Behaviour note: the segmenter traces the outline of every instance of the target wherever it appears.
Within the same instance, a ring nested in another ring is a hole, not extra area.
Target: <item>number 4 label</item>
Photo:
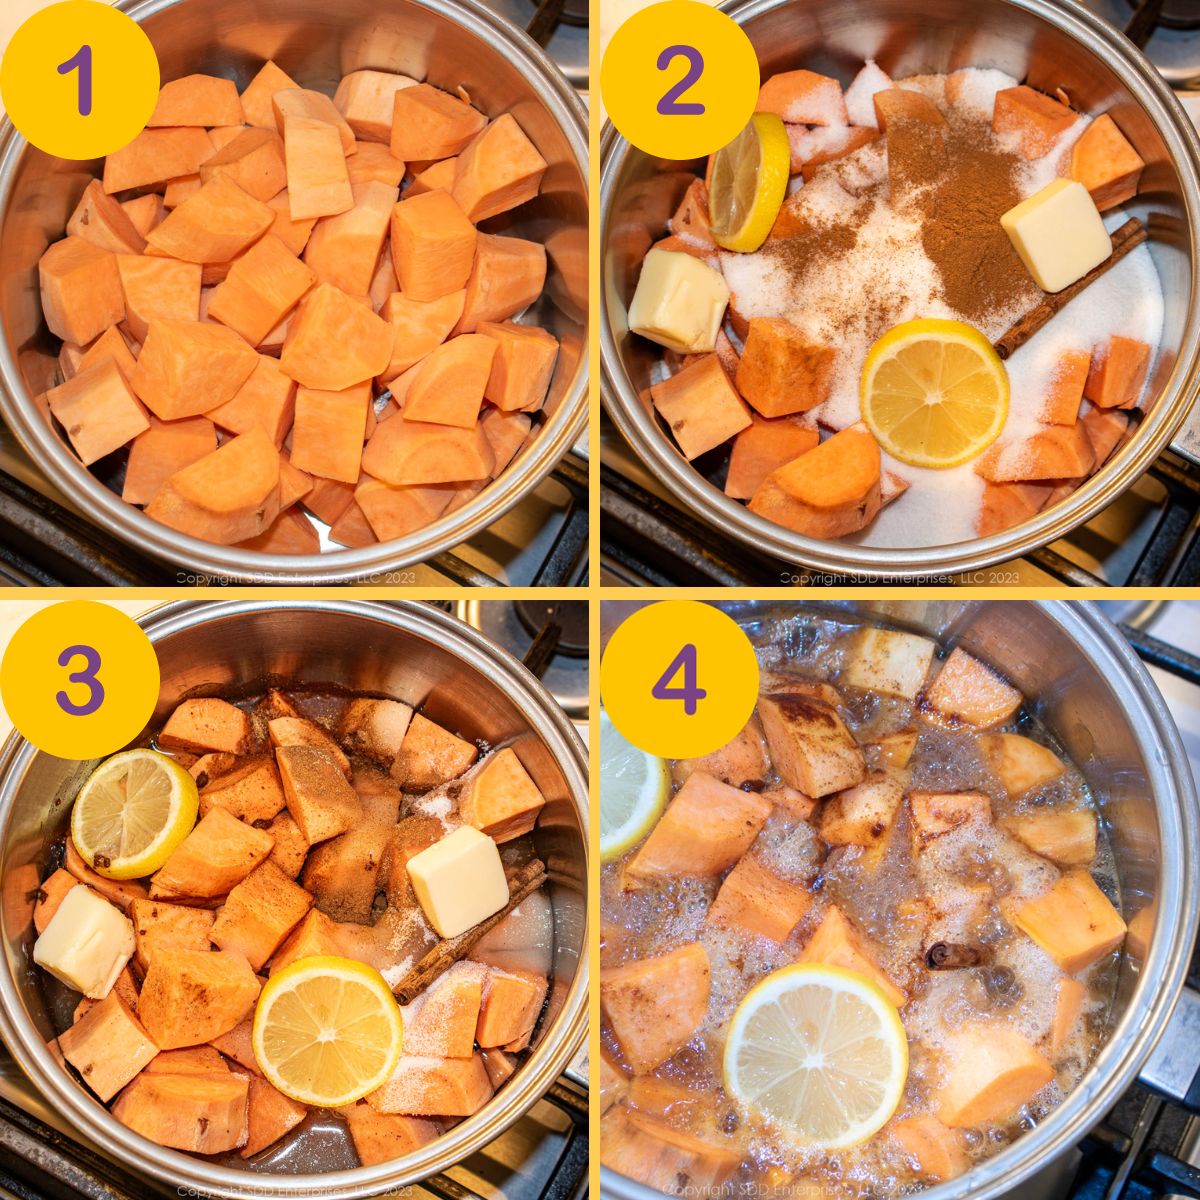
[[[654,698],[664,700],[682,700],[687,716],[694,716],[698,709],[698,703],[707,696],[707,691],[697,685],[697,647],[692,642],[684,645],[652,688],[651,693]],[[677,686],[672,684],[672,680],[682,672],[682,683]]]

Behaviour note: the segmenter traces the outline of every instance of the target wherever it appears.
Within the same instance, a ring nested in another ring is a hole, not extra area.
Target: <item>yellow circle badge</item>
[[[81,161],[102,157],[128,144],[145,127],[157,103],[160,78],[158,60],[149,38],[134,20],[99,0],[64,0],[35,13],[16,30],[0,62],[0,92],[8,115],[19,132],[34,146],[56,157]]]
[[[749,720],[759,696],[759,667],[754,649],[742,628],[720,609],[697,601],[677,600],[654,603],[631,614],[611,635],[600,664],[601,701],[609,718],[626,740],[643,751],[664,759],[698,757],[723,747],[737,735]]]
[[[85,760],[102,757],[123,749],[141,733],[154,712],[160,684],[159,664],[151,643],[139,625],[123,612],[98,602],[80,600],[54,604],[34,614],[17,629],[0,659],[0,697],[18,732],[41,751],[64,759]]]
[[[654,157],[682,160],[704,157],[732,141],[748,122],[755,109],[761,82],[757,56],[745,32],[729,17],[699,0],[666,0],[637,12],[615,30],[600,66],[603,103],[618,131],[637,148]]]

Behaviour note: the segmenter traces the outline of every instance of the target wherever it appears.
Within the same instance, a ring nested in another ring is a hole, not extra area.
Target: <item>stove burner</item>
[[[1200,2],[1196,0],[1124,0],[1134,14],[1125,32],[1137,43],[1141,44],[1133,33],[1144,30],[1143,41],[1155,27],[1178,30],[1200,30]]]
[[[588,607],[584,601],[542,601],[529,600],[514,602],[514,608],[521,623],[530,635],[537,636],[549,621],[559,626],[562,632],[556,647],[557,651],[572,658],[586,657],[588,652]]]

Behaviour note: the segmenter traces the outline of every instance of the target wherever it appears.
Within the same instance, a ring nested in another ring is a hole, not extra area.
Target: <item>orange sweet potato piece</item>
[[[492,473],[497,476],[509,465],[519,450],[528,441],[532,425],[532,419],[524,412],[508,412],[495,408],[486,408],[480,419],[480,424],[496,458]]]
[[[411,1116],[468,1116],[478,1111],[493,1095],[493,1089],[479,1053],[466,1058],[433,1058],[417,1056],[403,1056],[391,1078],[368,1097],[368,1103],[382,1113],[400,1113]]]
[[[715,876],[730,867],[746,852],[771,812],[771,804],[760,795],[734,788],[701,771],[691,774],[672,800],[648,838],[624,869],[631,879],[655,879],[665,876]]]
[[[386,145],[368,141],[359,143],[358,151],[347,160],[347,171],[352,187],[367,183],[377,183],[386,185],[396,193],[405,175],[405,165],[401,160],[394,158]]]
[[[362,458],[362,468],[369,474],[394,486],[463,482],[491,477],[495,462],[494,452],[479,424],[469,429],[432,423],[413,421],[397,416],[380,423],[365,447]]]
[[[861,749],[834,707],[822,700],[796,691],[776,693],[760,697],[758,712],[769,747],[771,760],[782,781],[808,796],[822,797],[858,784],[866,775],[865,759]]]
[[[202,185],[202,181],[198,173],[178,177],[168,180],[163,195],[163,205],[165,210],[173,210],[197,192]]]
[[[1025,1039],[1008,1025],[997,1022],[969,1024],[947,1035],[942,1059],[946,1073],[935,1091],[934,1101],[940,1120],[949,1127],[965,1129],[1006,1122],[1044,1086],[1054,1078],[1054,1069]]]
[[[880,967],[873,951],[861,933],[845,916],[837,905],[830,905],[817,929],[798,957],[797,962],[838,966],[865,976],[877,984],[891,1002],[900,1008],[907,1002],[907,996]]]
[[[1137,193],[1144,162],[1116,125],[1110,114],[1104,113],[1091,122],[1072,147],[1070,177],[1085,184],[1098,209],[1103,212],[1132,198]]]
[[[272,60],[267,60],[241,94],[241,103],[246,125],[276,131],[277,125],[272,98],[277,92],[292,89],[298,89],[299,85]]]
[[[273,211],[273,222],[268,232],[278,238],[295,256],[300,256],[305,248],[318,218],[314,217],[295,220],[291,217],[289,192],[285,189],[269,200],[268,205]]]
[[[990,728],[1006,721],[1017,711],[1023,700],[1022,694],[982,662],[957,646],[943,663],[925,698],[928,708],[951,722],[964,722],[977,728]]]
[[[253,369],[232,397],[223,404],[209,410],[208,417],[221,428],[235,434],[245,433],[256,426],[262,428],[277,447],[281,446],[292,426],[295,406],[296,382],[282,372],[276,359],[260,354]],[[280,508],[286,508],[296,497],[286,498],[281,489]],[[281,463],[281,479],[285,464]]]
[[[313,486],[304,497],[303,505],[320,520],[329,525],[333,525],[353,502],[355,489],[350,485],[314,476]]]
[[[1018,152],[1026,159],[1040,158],[1050,152],[1058,139],[1080,117],[1066,105],[1026,85],[1020,85],[997,92],[993,111],[992,126],[994,133],[1015,135]]]
[[[1005,909],[1007,918],[1051,956],[1066,974],[1075,975],[1120,947],[1125,938],[1126,924],[1085,867],[1077,867],[1066,872],[1050,890],[1040,897],[1007,905]]]
[[[774,73],[761,85],[756,111],[777,113],[786,123],[825,126],[841,126],[849,123],[841,86],[837,80],[808,70],[801,70]]]
[[[292,881],[275,865],[267,861],[262,863],[243,880],[231,889],[212,926],[211,939],[219,948],[243,955],[255,971],[260,970],[295,926],[301,921],[313,903],[310,893]]]
[[[245,117],[235,84],[230,80],[202,74],[192,74],[167,82],[161,86],[157,104],[147,123],[148,128],[184,126],[241,126]]]
[[[920,1177],[931,1182],[944,1182],[963,1174],[971,1164],[960,1133],[948,1127],[932,1116],[916,1116],[893,1122],[888,1127],[887,1132]]]
[[[932,100],[923,93],[896,87],[874,93],[873,104],[878,128],[886,134],[891,123],[898,125],[913,122],[941,129],[946,126],[946,120]]]
[[[348,783],[338,760],[327,751],[317,746],[294,745],[277,747],[276,754],[289,811],[310,846],[344,832],[363,819],[363,808],[360,799]]]
[[[1050,485],[1022,482],[997,483],[985,482],[977,528],[979,535],[985,537],[1026,521],[1045,507],[1051,492]]]
[[[179,205],[147,236],[148,247],[156,253],[194,263],[227,263],[261,237],[272,224],[275,214],[265,203],[251,195],[227,174],[217,174]]]
[[[281,90],[273,94],[271,100],[277,127],[282,133],[290,120],[314,121],[329,125],[338,132],[340,147],[345,158],[356,153],[357,144],[353,131],[330,97],[323,92],[301,88]]]
[[[296,392],[291,461],[298,468],[311,474],[351,483],[358,481],[367,414],[371,401],[370,384],[366,382],[341,391],[324,391],[301,387]]]
[[[241,955],[222,951],[200,951],[163,947],[156,952],[148,969],[139,999],[138,1016],[160,1049],[201,1045],[234,1028],[247,1014],[257,1000],[260,985],[248,963]]]
[[[394,267],[402,292],[411,299],[429,301],[463,289],[468,283],[475,256],[477,235],[474,227],[462,209],[450,195],[441,191],[433,191],[395,204],[391,219],[391,250]]]
[[[280,467],[280,509],[286,510],[306,496],[313,486],[313,477],[298,469],[288,460],[281,458]]]
[[[1065,479],[1089,475],[1094,464],[1094,454],[1084,426],[1077,422],[1070,425],[1048,425],[1021,441],[995,444],[976,461],[976,474],[993,483]]]
[[[69,1028],[59,1035],[58,1044],[63,1057],[80,1073],[88,1087],[104,1102],[110,1100],[154,1058],[158,1050],[145,1027],[114,989],[89,1009]]]
[[[815,448],[819,442],[818,429],[800,425],[793,417],[786,417],[769,420],[756,413],[751,413],[751,424],[734,437],[725,487],[726,494],[737,499],[749,500],[773,471]]]
[[[414,713],[392,767],[392,776],[405,791],[423,792],[461,775],[478,757],[479,750],[476,745],[456,736],[420,713]]]
[[[751,318],[749,332],[737,369],[736,382],[739,393],[764,417],[772,418],[809,410],[828,399],[836,351],[829,347],[814,345],[794,325],[782,318]]]
[[[672,776],[675,784],[682,784],[694,771],[701,771],[737,788],[745,783],[762,781],[771,771],[760,723],[752,716],[741,731],[727,744],[706,755],[694,758],[678,760],[672,765]]]
[[[546,800],[512,748],[504,748],[488,758],[479,771],[474,774],[464,796],[460,800],[460,815],[462,820],[501,842],[530,833]],[[497,1045],[512,1039],[501,1039]]]
[[[752,854],[746,854],[729,872],[709,910],[707,919],[715,925],[738,928],[783,944],[811,906],[812,897],[804,888],[782,879],[762,865]]]
[[[314,229],[304,252],[304,261],[320,281],[333,284],[349,294],[367,295],[378,262],[397,197],[397,187],[373,181],[352,185],[354,206],[338,215],[321,218]]]
[[[396,91],[394,96],[390,143],[391,152],[397,158],[407,162],[418,160],[437,160],[459,154],[487,123],[484,115],[463,101],[426,83]]]
[[[36,932],[40,934],[44,930],[68,892],[80,882],[65,868],[58,868],[45,880],[40,884],[36,894],[36,900],[34,912],[34,924]]]
[[[728,1185],[741,1163],[741,1152],[683,1131],[662,1120],[622,1104],[611,1108],[601,1123],[604,1165],[657,1191],[670,1192],[685,1177],[689,1186],[701,1189],[704,1194],[717,1194]],[[786,1189],[793,1200],[806,1200],[822,1195],[820,1191],[802,1191],[794,1183]]]
[[[903,789],[899,781],[891,773],[879,772],[868,776],[861,782],[826,799],[821,809],[818,825],[822,839],[829,845],[875,846],[888,833],[901,802]]]
[[[1019,797],[1029,790],[1042,787],[1061,776],[1066,770],[1066,766],[1058,756],[1047,747],[1024,736],[1007,733],[980,736],[977,744],[983,760],[1002,785],[1009,797]]]
[[[159,318],[196,322],[199,318],[202,270],[201,264],[143,255],[119,254],[116,260],[125,302],[127,327],[137,342],[145,343],[150,321]]]
[[[302,116],[288,116],[283,125],[290,216],[293,221],[338,214],[353,207],[354,200],[341,141],[336,128],[327,122]]]
[[[434,190],[452,191],[457,167],[457,156],[438,161],[414,175],[406,191],[406,196],[410,197]]]
[[[792,138],[792,174],[799,172],[806,182],[810,182],[816,175],[819,168],[831,162],[836,162],[878,139],[881,135],[879,131],[870,127],[848,127],[844,129],[837,128],[817,129],[817,133],[827,135],[799,140]],[[803,157],[797,166],[797,149],[801,150]],[[792,136],[792,128],[788,134]]]
[[[503,411],[537,411],[542,406],[552,378],[559,350],[558,340],[547,331],[538,327],[507,322],[480,322],[477,332],[494,341],[497,347],[483,396]]]
[[[391,358],[394,333],[391,325],[376,315],[367,304],[357,301],[329,283],[318,283],[300,304],[291,321],[280,358],[280,367],[303,387],[327,391],[340,391],[372,379],[384,370]]]
[[[750,411],[739,396],[716,355],[708,353],[668,379],[649,388],[653,405],[670,430],[683,455],[690,460],[720,445],[751,424]]]
[[[150,894],[153,899],[177,899],[204,900],[224,896],[270,854],[273,842],[269,834],[238,820],[222,808],[212,808],[172,853],[165,864],[151,877]]]
[[[466,290],[458,290],[432,301],[416,300],[397,291],[390,294],[380,309],[380,316],[392,325],[394,332],[393,354],[390,361],[380,376],[381,382],[390,382],[431,353],[447,339],[462,315]]]
[[[695,178],[689,186],[670,221],[670,229],[673,235],[685,241],[689,241],[711,247],[715,246],[711,231],[708,190],[703,180]]]
[[[1097,826],[1095,814],[1089,810],[1069,811],[1044,808],[1006,818],[1001,823],[1005,829],[1012,833],[1033,851],[1061,865],[1087,865],[1095,859],[1097,844]]]
[[[1094,356],[1084,389],[1084,396],[1101,409],[1135,407],[1140,396],[1149,366],[1151,347],[1140,340],[1113,335],[1105,348]]]
[[[346,940],[343,936],[344,927],[316,908],[311,908],[279,948],[271,960],[271,972],[278,972],[291,963],[302,958],[320,955],[342,955],[347,949]]]
[[[1108,460],[1117,445],[1121,442],[1129,425],[1129,418],[1120,410],[1092,409],[1080,418],[1093,450],[1096,470]]]
[[[394,98],[397,92],[416,85],[417,81],[402,74],[366,69],[349,72],[341,78],[333,98],[334,104],[357,136],[375,143],[390,143],[394,109]]]
[[[200,165],[215,151],[212,141],[205,129],[192,127],[177,127],[157,129],[146,128],[125,146],[107,156],[104,163],[103,190],[110,194],[140,187],[154,187],[176,178],[198,174]]]
[[[619,1044],[624,1058],[636,1074],[648,1073],[672,1056],[691,1039],[707,1015],[711,982],[711,969],[707,953],[700,943],[689,943],[660,956],[630,962],[600,972],[600,1006]]]
[[[1048,385],[1041,416],[1047,423],[1059,425],[1073,425],[1077,420],[1092,357],[1090,350],[1069,350],[1061,355]]]
[[[270,820],[284,808],[284,797],[277,770],[272,757],[261,756],[247,759],[239,759],[237,765],[204,783],[200,791],[200,814],[205,816],[212,807],[223,808],[239,819],[252,824]]]
[[[471,140],[458,155],[452,195],[471,221],[477,222],[523,204],[537,195],[547,163],[510,113],[504,113],[492,121]]]
[[[200,176],[202,182],[206,182],[220,174],[226,174],[250,195],[263,202],[269,201],[287,186],[283,140],[274,130],[251,127],[238,130],[230,140],[201,165]]]
[[[209,951],[214,915],[205,909],[173,904],[147,898],[138,898],[133,901],[128,915],[134,926],[135,942],[135,960],[140,971],[144,975],[157,952],[164,947],[200,951]]]
[[[487,968],[475,963],[466,962],[454,965],[433,984],[405,1013],[403,1036],[404,1052],[411,1055],[426,1055],[436,1057],[469,1057],[474,1049]]]
[[[63,340],[82,346],[91,342],[107,329],[125,318],[125,308],[116,255],[80,237],[69,236],[47,248],[38,263],[41,305],[46,323],[52,333]]]
[[[320,552],[320,538],[314,526],[304,514],[294,509],[281,511],[269,527],[261,534],[237,544],[245,548],[266,553],[297,555],[314,555]]]
[[[919,849],[925,845],[967,823],[979,820],[990,822],[992,818],[991,802],[986,794],[979,792],[940,792],[928,790],[913,790],[908,796],[914,848]]]
[[[481,323],[502,321],[514,316],[539,298],[545,285],[546,269],[546,251],[544,245],[523,239],[479,233],[476,240],[474,263],[467,279],[463,312],[454,333],[475,332]]]
[[[121,207],[128,217],[131,223],[143,241],[148,234],[166,215],[161,195],[150,193],[122,202]]]
[[[365,475],[355,489],[354,498],[358,509],[376,540],[385,541],[404,537],[430,524],[444,512],[454,497],[453,485],[411,486],[395,487]]]
[[[457,426],[468,430],[476,425],[496,350],[496,341],[480,334],[464,334],[450,339],[430,353],[417,367],[404,404],[404,419]]]
[[[122,205],[104,191],[99,180],[93,179],[87,186],[67,223],[66,231],[69,236],[78,236],[101,248],[117,254],[141,254],[145,247],[145,237],[138,232]]]
[[[201,1077],[152,1073],[142,1073],[120,1094],[112,1108],[113,1115],[126,1126],[157,1144],[198,1154],[216,1154],[235,1149],[247,1138],[248,1079],[230,1073],[223,1077],[215,1074]]]
[[[219,449],[170,476],[145,510],[149,515],[182,532],[221,544],[233,544],[261,534],[278,515],[279,477],[279,453],[267,433],[257,426],[225,443]]]
[[[108,357],[75,375],[71,379],[46,393],[46,400],[57,421],[62,425],[73,448],[84,465],[89,465],[119,448],[149,428],[148,417],[113,358]]]
[[[345,1119],[361,1165],[365,1167],[404,1157],[441,1136],[440,1127],[433,1121],[404,1115],[378,1112],[364,1099],[339,1110]]]
[[[536,1023],[546,997],[548,982],[544,975],[526,971],[492,969],[487,974],[474,1038],[482,1049],[508,1045],[528,1037]]]
[[[112,880],[98,874],[80,856],[71,839],[66,839],[64,867],[74,877],[127,913],[134,900],[147,896],[147,886],[142,880]]]
[[[309,1106],[298,1102],[285,1095],[261,1077],[252,1076],[248,1083],[247,1141],[239,1153],[245,1159],[271,1146],[306,1118]]]
[[[276,747],[307,746],[319,748],[334,759],[347,779],[351,774],[350,762],[336,742],[322,726],[305,718],[284,716],[271,718],[268,723],[268,731],[272,745]]]
[[[1051,1058],[1057,1058],[1062,1055],[1081,1011],[1087,992],[1086,986],[1077,980],[1065,976],[1057,981],[1055,995],[1055,1007],[1047,1042],[1047,1048]]]

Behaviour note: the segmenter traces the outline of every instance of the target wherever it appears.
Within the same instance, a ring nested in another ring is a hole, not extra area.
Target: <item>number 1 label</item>
[[[652,697],[662,700],[682,700],[686,714],[691,717],[697,713],[699,701],[707,696],[707,691],[699,687],[697,681],[697,649],[695,644],[689,643],[683,646],[651,690]],[[673,685],[672,681],[679,672],[683,676],[681,685]]]
[[[73,56],[57,66],[57,70],[60,75],[68,75],[74,71],[78,70],[77,107],[80,116],[89,116],[92,110],[93,98],[93,69],[92,50],[90,45],[83,44]]]

